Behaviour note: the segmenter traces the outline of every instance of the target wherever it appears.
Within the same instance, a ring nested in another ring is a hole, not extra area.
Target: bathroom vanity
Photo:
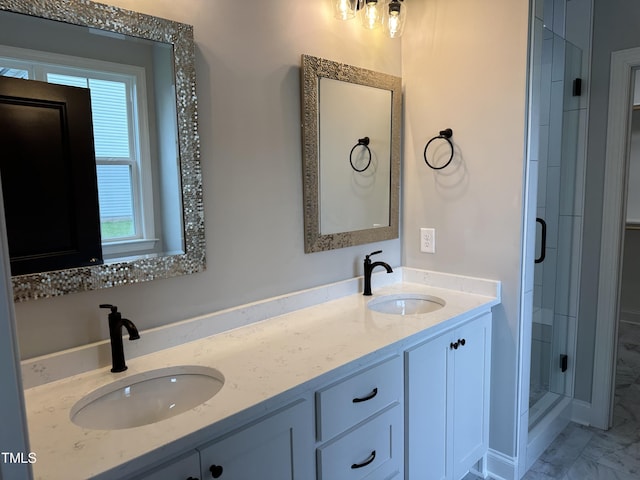
[[[113,375],[107,366],[39,385],[35,384],[48,378],[56,363],[73,362],[74,351],[22,363],[27,384],[35,385],[25,391],[31,448],[37,455],[33,476],[40,479],[72,478],[197,479],[213,478],[318,479],[383,479],[422,478],[459,479],[486,456],[488,445],[489,380],[491,345],[491,308],[500,302],[500,283],[398,267],[393,274],[373,274],[373,297],[361,296],[361,279],[354,279],[163,327],[171,338],[181,334],[181,344],[134,358],[127,357],[128,371]],[[79,427],[71,420],[76,404],[105,386],[152,371],[178,366],[214,369],[222,375],[223,387],[210,399],[192,409],[163,420],[132,428],[95,429]],[[202,338],[194,338],[215,321],[238,327]],[[424,314],[410,310],[419,298],[439,301],[438,307]],[[141,332],[139,343],[157,338],[157,332]],[[393,302],[380,311],[381,302]]]

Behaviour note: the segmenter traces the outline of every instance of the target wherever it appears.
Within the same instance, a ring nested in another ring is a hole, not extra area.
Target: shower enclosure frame
[[[544,29],[541,19],[533,18],[532,49],[530,64],[528,148],[527,157],[523,270],[522,316],[524,332],[520,427],[523,432],[519,436],[519,472],[521,477],[569,421],[572,410],[582,234],[582,222],[584,171],[584,151],[579,146],[586,144],[587,97],[581,90],[582,64],[582,52],[562,38]],[[553,356],[546,362],[550,371],[556,371],[553,388],[544,394],[540,403],[529,406],[532,374],[540,373],[540,366],[530,360],[535,353],[533,320],[535,310],[536,329],[560,323],[561,339],[555,334],[555,343],[548,344]],[[555,286],[548,287],[547,291],[554,292],[546,306],[539,290],[545,285],[540,280],[544,264],[535,264],[533,259],[546,256],[546,279],[557,276],[560,290],[556,298]],[[546,109],[561,104],[560,129],[545,121]],[[537,218],[548,218],[546,230],[553,233],[547,239],[547,253],[540,252],[540,225]],[[543,69],[543,44],[548,48],[550,43],[557,44],[558,52],[553,52],[553,61]],[[547,205],[547,189],[552,185],[557,191],[558,206]],[[543,90],[541,81],[550,79],[554,80],[553,92]],[[560,160],[563,154],[573,159],[565,164]],[[541,141],[548,132],[549,142]],[[548,210],[556,208],[555,214],[550,215]],[[547,146],[552,147],[549,155]]]

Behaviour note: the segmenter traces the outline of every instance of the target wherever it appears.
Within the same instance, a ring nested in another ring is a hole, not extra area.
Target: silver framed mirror
[[[167,235],[173,236],[178,248],[168,247],[164,252],[117,257],[100,265],[37,273],[12,277],[15,301],[52,297],[72,293],[137,283],[199,272],[205,269],[205,243],[202,186],[197,118],[195,51],[192,26],[86,0],[67,0],[63,2],[48,0],[34,0],[27,2],[16,0],[0,0],[0,14],[19,14],[78,27],[84,27],[88,34],[107,36],[118,39],[129,38],[136,42],[157,42],[170,52],[167,60],[174,77],[165,81],[176,101],[168,124],[166,118],[157,118],[157,138],[163,137],[167,129],[175,131],[169,142],[175,150],[173,157],[175,175],[172,205],[162,205],[179,217],[177,223]],[[157,150],[166,149],[166,145],[160,145]],[[167,215],[164,211],[155,216]],[[161,202],[168,203],[164,196]]]
[[[303,159],[303,189],[305,253],[311,253],[397,238],[399,233],[399,203],[402,105],[401,78],[308,55],[303,55],[301,72]]]

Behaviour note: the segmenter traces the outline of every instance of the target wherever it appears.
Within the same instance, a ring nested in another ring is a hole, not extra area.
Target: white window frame
[[[46,81],[46,73],[52,73],[123,82],[127,84],[127,90],[130,94],[128,99],[130,147],[130,159],[96,158],[96,164],[126,164],[132,166],[132,189],[136,236],[102,241],[103,257],[107,259],[154,252],[159,244],[155,234],[152,177],[148,172],[152,172],[150,148],[145,70],[141,67],[72,56],[6,46],[0,46],[0,59],[7,66],[28,71],[30,80]]]

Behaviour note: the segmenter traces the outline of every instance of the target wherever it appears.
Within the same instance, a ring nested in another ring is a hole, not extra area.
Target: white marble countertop
[[[421,332],[437,333],[463,318],[472,318],[500,302],[500,284],[496,282],[405,269],[398,283],[376,288],[381,282],[374,280],[374,297],[351,294],[152,353],[127,359],[128,371],[112,374],[108,366],[26,389],[25,395],[31,450],[37,454],[37,461],[33,466],[35,478],[48,480],[95,477],[108,472],[105,478],[117,471],[122,476],[132,472],[131,460],[144,456],[145,464],[167,460],[169,454],[163,447],[173,443],[177,453],[212,439],[209,427],[267,401],[300,393],[303,388],[315,388],[312,380],[365,356],[388,355],[388,347],[400,348],[416,342]],[[172,418],[150,425],[120,430],[91,430],[82,428],[69,421],[72,406],[85,395],[117,379],[154,369],[177,365],[201,365],[215,368],[224,374],[225,382],[219,393],[202,405]],[[423,315],[400,316],[373,312],[366,307],[367,302],[378,296],[402,292],[424,293],[442,298],[447,304],[439,310]],[[29,363],[28,369],[45,368],[46,360]],[[447,287],[432,286],[435,282]]]

